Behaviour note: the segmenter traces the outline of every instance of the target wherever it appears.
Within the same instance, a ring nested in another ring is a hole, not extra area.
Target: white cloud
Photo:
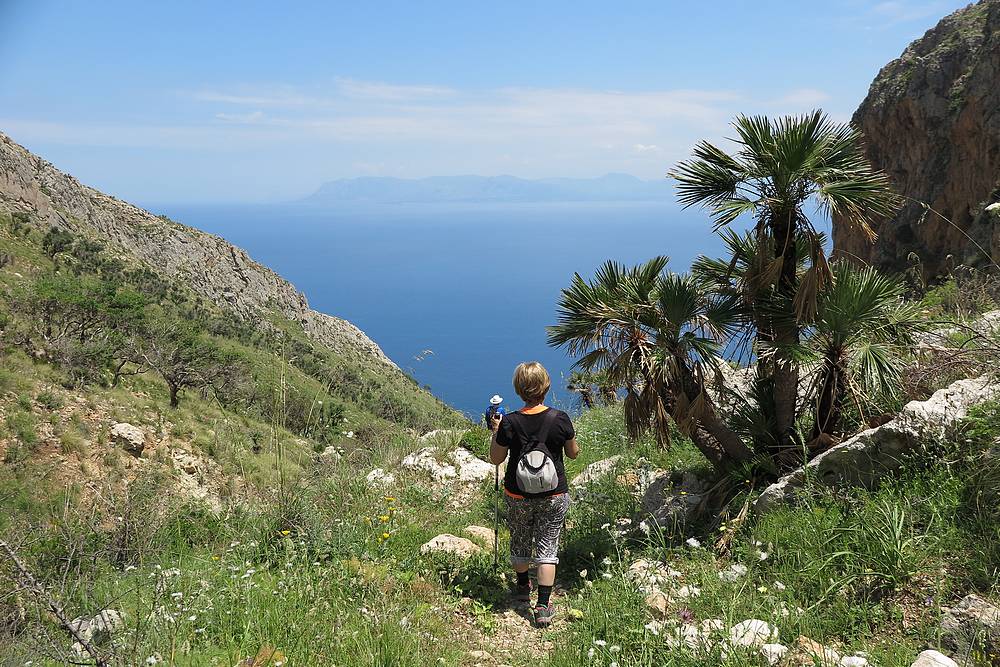
[[[265,119],[265,115],[262,111],[258,110],[247,114],[219,112],[215,114],[215,118],[220,120],[238,123],[259,123]]]
[[[624,170],[648,178],[659,177],[700,139],[717,141],[729,135],[729,123],[737,113],[799,113],[829,101],[829,95],[815,88],[794,88],[761,99],[732,89],[681,89],[637,91],[525,87],[511,87],[481,90],[429,85],[400,85],[340,78],[325,86],[257,85],[221,86],[183,94],[185,123],[127,123],[39,122],[14,118],[0,119],[0,127],[26,142],[38,144],[145,147],[196,151],[223,164],[236,152],[279,166],[293,154],[300,168],[314,164],[317,182],[323,177],[364,173],[416,176],[462,173],[513,173],[524,176],[593,175]]]
[[[456,90],[446,87],[425,85],[396,85],[380,82],[361,81],[344,77],[336,77],[335,81],[338,91],[344,96],[352,99],[398,101],[407,101],[448,97],[456,94]]]

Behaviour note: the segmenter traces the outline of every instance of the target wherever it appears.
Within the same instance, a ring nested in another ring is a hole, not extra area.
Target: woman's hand
[[[497,413],[490,418],[490,430],[496,434],[502,419],[502,414]]]

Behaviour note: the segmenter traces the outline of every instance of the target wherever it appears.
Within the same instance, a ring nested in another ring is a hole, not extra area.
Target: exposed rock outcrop
[[[960,380],[936,392],[927,401],[910,401],[897,417],[880,426],[863,431],[815,457],[805,466],[783,477],[764,491],[754,503],[755,512],[763,513],[791,499],[795,491],[811,479],[814,483],[831,486],[873,485],[887,472],[899,467],[909,451],[929,438],[942,435],[968,413],[969,408],[1000,395],[1000,386],[986,377]]]
[[[832,236],[836,251],[866,260],[887,271],[909,267],[911,252],[919,256],[925,278],[937,276],[956,264],[978,265],[989,261],[976,244],[1000,260],[1000,210],[983,211],[985,206],[1000,199],[1000,0],[983,0],[948,16],[881,70],[852,120],[864,132],[866,153],[875,167],[886,171],[896,190],[909,199],[895,217],[877,224],[878,239],[873,246],[865,235],[835,215]],[[934,210],[954,222],[953,226],[934,213],[928,213],[919,202],[927,202]]]
[[[373,341],[351,323],[310,309],[304,296],[291,284],[269,269],[252,260],[245,251],[220,238],[155,215],[82,184],[0,133],[0,212],[29,214],[31,223],[43,229],[55,227],[99,239],[111,250],[130,263],[138,262],[166,277],[179,279],[196,294],[249,322],[258,322],[272,310],[300,324],[310,337],[337,352],[359,354],[398,371],[396,367]]]

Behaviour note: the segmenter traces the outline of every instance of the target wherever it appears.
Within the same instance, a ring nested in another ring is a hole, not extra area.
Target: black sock
[[[529,574],[526,570],[525,572],[516,572],[517,580],[517,585],[522,587],[529,584]]]
[[[538,606],[548,607],[550,598],[553,586],[549,585],[550,586],[543,585],[538,585]]]

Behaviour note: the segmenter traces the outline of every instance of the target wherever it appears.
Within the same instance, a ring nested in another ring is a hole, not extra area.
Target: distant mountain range
[[[300,201],[304,204],[322,206],[350,203],[487,202],[627,201],[674,200],[673,189],[666,180],[646,181],[627,174],[608,174],[602,177],[589,179],[553,178],[532,180],[509,176],[449,176],[408,179],[385,177],[364,177],[335,180],[322,185],[315,193]]]

